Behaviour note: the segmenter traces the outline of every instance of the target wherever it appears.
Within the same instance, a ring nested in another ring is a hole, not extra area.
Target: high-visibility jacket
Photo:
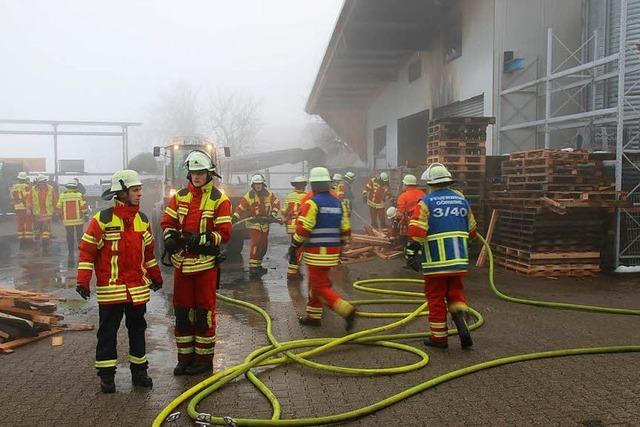
[[[304,244],[304,260],[307,265],[329,267],[338,265],[340,261],[340,252],[343,242],[349,237],[351,230],[349,216],[344,205],[332,191],[314,194],[301,206],[296,225],[296,231],[292,238],[296,244]]]
[[[170,199],[161,221],[161,227],[164,231],[165,236],[175,231],[184,238],[194,234],[200,234],[203,244],[206,239],[206,234],[210,234],[214,246],[226,243],[230,239],[232,226],[231,221],[231,203],[229,198],[214,186],[213,180],[201,187],[196,187],[189,183],[187,187],[180,190]],[[216,255],[202,254],[195,254],[181,250],[171,256],[171,262],[176,269],[180,269],[182,273],[195,273],[211,269],[216,266]]]
[[[295,233],[296,221],[301,203],[301,199],[305,196],[306,192],[302,191],[294,190],[286,196],[285,201],[285,205],[281,212],[284,217],[286,221],[287,233],[291,234]]]
[[[252,189],[243,196],[235,210],[234,214],[237,218],[246,217],[269,217],[280,212],[280,202],[276,195],[267,189],[263,189],[259,194]],[[269,222],[253,221],[250,220],[246,222],[246,228],[266,232],[269,230]]]
[[[363,195],[367,196],[367,205],[372,208],[381,209],[385,207],[386,201],[392,198],[388,185],[384,185],[379,179],[375,178],[370,178],[365,187],[363,191]]]
[[[25,210],[29,207],[30,187],[26,182],[17,182],[12,186],[11,191],[11,201],[15,211],[21,210]]]
[[[424,276],[442,276],[465,273],[468,268],[468,237],[475,237],[477,225],[469,204],[462,193],[448,188],[442,188],[424,196],[415,210],[409,224],[408,237],[413,240],[423,244],[423,257],[422,268]]]
[[[56,207],[61,214],[63,223],[66,226],[71,226],[82,225],[84,222],[84,215],[87,210],[87,204],[82,194],[78,190],[72,189],[67,189],[60,194]]]
[[[93,271],[97,280],[96,292],[98,304],[113,304],[130,302],[136,305],[147,303],[150,295],[149,283],[162,283],[162,278],[157,261],[154,256],[154,241],[148,219],[136,206],[128,206],[116,200],[113,207],[101,211],[92,218],[79,246],[79,259],[77,277],[77,283],[88,290]]]
[[[406,218],[411,218],[412,215],[419,202],[425,195],[424,191],[412,185],[413,186],[407,186],[406,190],[398,197],[397,204],[397,209],[396,214],[397,218],[402,220]]]
[[[339,182],[333,186],[333,191],[334,189],[335,194],[340,200],[344,200],[345,196],[345,185],[343,182]]]
[[[43,217],[52,216],[54,213],[54,208],[57,203],[56,197],[52,185],[47,184],[45,188],[43,189],[38,188],[38,186],[34,187],[30,193],[31,199],[31,204],[32,212],[35,217]]]

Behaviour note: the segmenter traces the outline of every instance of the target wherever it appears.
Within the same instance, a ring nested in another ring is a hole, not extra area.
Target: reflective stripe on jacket
[[[27,209],[28,200],[29,194],[30,189],[28,184],[24,182],[17,182],[12,186],[11,191],[11,200],[14,210],[23,210]]]
[[[47,184],[44,190],[40,190],[37,186],[32,189],[31,193],[31,202],[32,212],[34,216],[42,216],[44,217],[53,215],[55,203],[54,198],[55,198],[54,191],[52,186]]]
[[[135,305],[147,303],[150,295],[149,284],[153,281],[162,284],[162,278],[157,261],[154,256],[154,242],[148,219],[136,206],[127,206],[116,200],[113,207],[97,213],[91,220],[79,246],[79,257],[77,283],[88,289],[92,274],[95,270],[97,282],[96,291],[98,304],[111,304],[131,302]]]
[[[60,194],[56,208],[61,212],[62,219],[64,226],[71,226],[82,225],[84,222],[84,215],[87,210],[87,206],[83,196],[78,190],[67,189]]]
[[[280,212],[280,202],[276,195],[270,191],[265,189],[258,194],[252,189],[243,196],[235,210],[234,214],[237,218],[248,217],[270,217],[275,213]],[[250,220],[245,223],[247,228],[265,232],[269,231],[269,222],[252,221]]]
[[[299,211],[302,198],[305,196],[306,192],[304,191],[299,191],[295,190],[288,194],[285,199],[285,206],[282,210],[282,213],[286,221],[287,233],[290,234],[294,234],[295,232],[296,221]]]
[[[385,207],[386,201],[392,197],[388,186],[382,184],[380,180],[375,178],[371,178],[367,183],[363,191],[363,195],[367,195],[367,205],[372,208],[381,209]]]

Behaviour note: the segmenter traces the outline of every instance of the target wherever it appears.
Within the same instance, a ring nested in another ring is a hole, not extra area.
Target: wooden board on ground
[[[35,337],[21,338],[4,343],[0,344],[0,352],[5,353],[13,353],[15,348],[22,346],[41,339],[57,334],[62,332],[63,330],[59,328],[52,328],[51,330],[42,332]]]

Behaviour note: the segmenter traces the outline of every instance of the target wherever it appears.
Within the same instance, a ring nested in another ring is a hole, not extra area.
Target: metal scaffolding
[[[546,68],[543,72],[536,68],[536,78],[521,84],[514,84],[501,90],[498,105],[498,125],[497,146],[498,152],[503,152],[505,141],[517,149],[537,148],[536,142],[544,142],[544,148],[550,148],[563,140],[563,131],[568,130],[590,129],[593,135],[600,131],[606,133],[609,128],[615,135],[615,146],[602,145],[604,150],[615,151],[615,190],[621,194],[623,190],[634,205],[628,209],[617,209],[614,265],[640,265],[640,140],[640,130],[638,123],[640,108],[636,87],[640,82],[640,78],[628,78],[633,74],[640,72],[640,40],[628,38],[627,27],[628,0],[620,0],[619,49],[605,56],[600,53],[601,41],[597,30],[575,50],[570,49],[548,28],[547,35]],[[596,101],[597,94],[603,93],[604,88],[612,93],[610,105],[604,102],[600,106]],[[554,66],[554,55],[567,54],[564,59]],[[511,83],[523,77],[536,61],[513,79]],[[503,114],[504,107],[512,108],[515,112],[508,117]],[[524,146],[533,137],[534,147]],[[538,99],[544,100],[544,107],[538,106]],[[580,148],[579,144],[572,142],[568,146]],[[519,117],[525,121],[515,122]],[[559,53],[553,51],[559,46]],[[569,67],[570,62],[578,64]]]

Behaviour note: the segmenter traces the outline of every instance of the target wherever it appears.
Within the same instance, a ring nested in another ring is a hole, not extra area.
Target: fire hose
[[[187,410],[189,416],[201,425],[294,426],[318,425],[348,421],[368,415],[443,383],[483,370],[505,365],[541,359],[594,354],[640,352],[640,345],[601,346],[563,349],[514,355],[486,361],[449,372],[408,388],[372,404],[348,412],[311,418],[281,419],[281,406],[276,396],[251,370],[258,367],[276,366],[292,362],[299,363],[305,366],[330,372],[354,375],[386,375],[409,372],[427,366],[429,359],[428,355],[420,349],[396,341],[427,337],[430,332],[388,334],[389,331],[407,324],[417,317],[428,314],[423,293],[372,286],[376,284],[423,284],[422,279],[398,278],[363,279],[353,283],[353,288],[359,291],[401,297],[350,301],[356,305],[387,304],[411,304],[420,306],[410,313],[388,313],[357,311],[361,317],[401,318],[389,324],[356,332],[340,338],[317,338],[278,342],[272,331],[272,320],[267,312],[254,304],[218,294],[218,298],[225,302],[252,310],[264,318],[266,325],[266,334],[270,344],[255,350],[246,357],[242,363],[220,371],[181,394],[160,412],[153,422],[153,426],[158,427],[170,416],[174,420],[179,413],[171,414],[178,406],[189,399]],[[272,409],[272,419],[236,418],[200,413],[196,408],[201,401],[242,374],[270,401]],[[343,367],[316,362],[309,358],[345,344],[375,345],[416,354],[419,360],[409,365],[371,369]],[[573,310],[621,315],[640,315],[640,309],[632,309],[543,301],[511,297],[500,291],[495,284],[493,255],[490,247],[483,237],[478,235],[487,251],[489,263],[489,286],[498,298],[508,302],[556,309]],[[470,331],[479,328],[484,322],[480,313],[469,307],[469,313],[476,319],[469,327]],[[457,334],[455,330],[448,330],[449,335]],[[310,348],[299,353],[292,350]]]

